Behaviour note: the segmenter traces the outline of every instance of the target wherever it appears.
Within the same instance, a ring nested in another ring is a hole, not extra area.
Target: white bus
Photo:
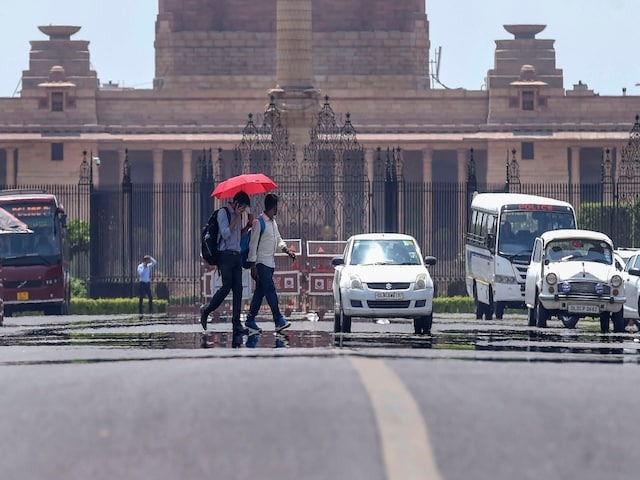
[[[465,261],[467,294],[474,299],[476,318],[492,319],[494,312],[497,319],[502,319],[505,307],[524,309],[525,279],[535,238],[545,231],[560,229],[576,228],[577,223],[572,205],[566,202],[544,197],[522,194],[498,193],[483,193],[474,195],[471,206],[471,215],[465,241]]]

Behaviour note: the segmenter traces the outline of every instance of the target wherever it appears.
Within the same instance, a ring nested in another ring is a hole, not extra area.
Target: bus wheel
[[[495,302],[495,313],[496,319],[500,320],[503,319],[504,312],[505,308],[505,302]]]

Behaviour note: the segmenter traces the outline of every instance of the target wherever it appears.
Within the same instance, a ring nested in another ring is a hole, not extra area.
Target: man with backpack
[[[294,261],[296,257],[295,253],[289,249],[280,234],[275,218],[278,208],[278,196],[270,193],[265,196],[264,204],[266,208],[259,218],[254,219],[253,222],[249,247],[248,261],[251,266],[251,273],[256,283],[245,325],[249,335],[259,334],[261,330],[256,323],[255,318],[265,296],[271,310],[277,334],[292,324],[282,315],[279,309],[277,293],[273,279],[273,275],[275,268],[275,252],[281,251],[287,254]]]
[[[218,248],[217,259],[217,268],[222,278],[222,285],[212,296],[208,304],[202,307],[200,320],[202,327],[206,332],[209,314],[220,306],[231,290],[232,293],[232,315],[233,335],[246,333],[240,319],[242,303],[242,271],[240,251],[240,242],[243,231],[251,226],[252,218],[250,214],[248,223],[244,228],[241,224],[242,213],[250,206],[250,200],[247,192],[239,191],[227,205],[217,211],[216,218],[218,225],[218,233],[217,244]]]

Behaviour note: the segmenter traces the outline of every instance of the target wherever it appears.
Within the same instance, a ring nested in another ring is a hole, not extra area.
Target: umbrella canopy
[[[261,173],[248,173],[229,178],[218,184],[210,196],[219,199],[231,198],[238,192],[243,191],[250,195],[269,192],[278,188],[277,184],[267,176]]]
[[[26,224],[4,209],[0,207],[0,234],[11,233],[33,233]]]

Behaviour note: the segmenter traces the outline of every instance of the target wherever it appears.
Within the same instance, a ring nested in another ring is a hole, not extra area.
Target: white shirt
[[[260,213],[265,223],[265,228],[261,235],[259,218],[253,219],[249,248],[248,261],[262,264],[275,269],[275,254],[282,251],[287,246],[280,234],[275,217],[271,219],[264,213]]]
[[[156,260],[152,257],[150,257],[150,262],[145,265],[144,262],[140,263],[137,268],[138,273],[140,282],[150,282],[151,272],[151,268],[157,264]]]

